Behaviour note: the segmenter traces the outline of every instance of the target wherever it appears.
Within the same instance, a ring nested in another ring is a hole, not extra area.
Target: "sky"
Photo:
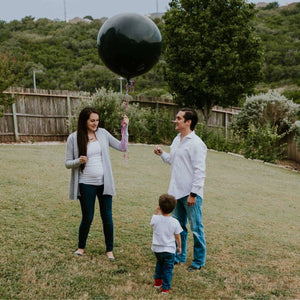
[[[136,13],[144,15],[156,12],[165,12],[168,8],[168,4],[171,0],[0,0],[0,19],[9,22],[13,20],[20,20],[26,16],[31,16],[36,19],[43,18],[65,20],[65,13],[68,20],[77,17],[82,18],[86,16],[91,16],[95,19],[97,18],[108,17],[108,18],[120,13]],[[280,6],[286,5],[293,2],[300,2],[300,1],[279,0],[278,2]],[[275,0],[267,1],[258,1],[252,0],[253,3],[264,2],[268,3],[276,1]]]

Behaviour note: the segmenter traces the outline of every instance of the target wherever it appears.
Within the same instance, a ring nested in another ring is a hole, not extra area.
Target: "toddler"
[[[164,194],[159,197],[159,205],[155,213],[152,217],[150,224],[153,228],[153,237],[151,250],[153,250],[157,259],[154,278],[155,281],[154,286],[162,289],[162,293],[167,294],[170,290],[175,260],[175,253],[180,254],[181,252],[181,239],[180,234],[183,230],[178,221],[170,215],[176,206],[176,199],[172,196],[168,194]],[[177,244],[177,250],[176,247],[176,242]]]

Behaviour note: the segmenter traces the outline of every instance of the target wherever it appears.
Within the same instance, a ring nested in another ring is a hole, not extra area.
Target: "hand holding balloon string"
[[[129,123],[129,119],[126,114],[127,113],[128,105],[128,99],[127,101],[128,94],[130,89],[134,90],[134,81],[132,80],[128,80],[128,82],[126,86],[126,93],[124,97],[123,102],[125,106],[125,114],[122,120],[121,121],[121,137],[122,135],[121,142],[121,148],[123,153],[124,151],[124,157],[125,159],[129,159],[128,155],[126,153],[128,146],[128,142],[126,138],[126,127],[127,127]]]

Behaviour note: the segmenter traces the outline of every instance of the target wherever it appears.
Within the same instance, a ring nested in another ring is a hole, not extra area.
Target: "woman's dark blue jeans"
[[[99,186],[84,184],[80,183],[79,186],[81,195],[79,199],[80,201],[82,213],[82,218],[81,223],[79,229],[79,239],[78,248],[85,249],[87,237],[93,220],[94,214],[96,195],[99,202],[100,210],[100,214],[102,221],[106,247],[106,252],[113,251],[113,246],[114,232],[112,214],[112,195],[103,195],[104,185]]]

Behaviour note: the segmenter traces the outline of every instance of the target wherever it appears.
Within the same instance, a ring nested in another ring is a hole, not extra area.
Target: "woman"
[[[112,196],[115,195],[115,190],[109,151],[109,146],[120,151],[127,150],[122,148],[121,142],[112,136],[109,132],[102,128],[98,128],[99,120],[99,113],[93,108],[87,107],[82,110],[79,115],[77,131],[68,136],[65,162],[66,168],[71,169],[71,174],[69,192],[69,198],[75,200],[79,199],[82,213],[82,218],[79,230],[79,237],[78,248],[74,253],[75,255],[82,256],[84,252],[89,231],[94,215],[95,200],[97,195],[99,203],[106,246],[106,255],[111,261],[115,260],[113,253],[113,237],[114,235],[112,213]],[[127,148],[128,136],[127,126],[130,120],[125,116],[122,123],[126,126],[126,143],[124,143]]]

